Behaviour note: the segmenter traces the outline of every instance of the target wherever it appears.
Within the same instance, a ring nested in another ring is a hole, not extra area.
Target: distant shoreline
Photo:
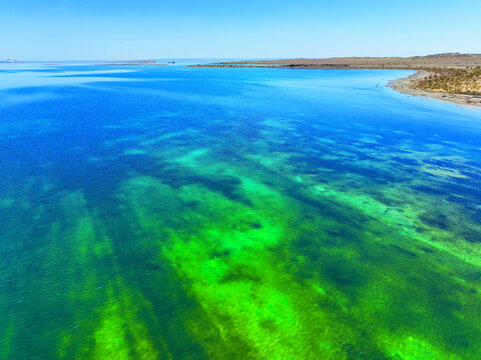
[[[267,60],[245,61],[216,63],[201,65],[195,65],[195,67],[228,67],[257,68],[304,69],[372,69],[395,70],[413,70],[417,73],[405,78],[390,81],[388,86],[399,92],[415,96],[421,96],[444,102],[458,105],[472,109],[481,109],[481,54],[468,54],[448,53],[442,54],[404,58],[398,57],[355,57],[312,59],[295,59]]]

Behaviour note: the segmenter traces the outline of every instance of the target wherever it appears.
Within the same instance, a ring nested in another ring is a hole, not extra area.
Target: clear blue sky
[[[34,60],[83,60],[205,57],[236,58],[271,58],[349,56],[405,56],[444,52],[464,52],[481,53],[481,0],[409,0],[401,1],[379,0],[329,0],[244,0],[238,1],[216,0],[0,0],[0,58],[12,58]]]

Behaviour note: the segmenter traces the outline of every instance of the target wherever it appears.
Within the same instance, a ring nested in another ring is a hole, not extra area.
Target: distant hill
[[[418,69],[441,68],[445,67],[454,68],[461,68],[481,66],[481,54],[444,53],[424,56],[402,57],[337,57],[312,59],[308,58],[269,60],[245,61],[238,61],[234,63],[236,64],[263,65],[283,65],[289,67],[328,68],[374,68],[397,69]],[[219,63],[225,65],[235,64],[231,63]]]

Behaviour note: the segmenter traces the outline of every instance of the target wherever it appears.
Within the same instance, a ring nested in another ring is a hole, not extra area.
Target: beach
[[[423,79],[432,74],[432,73],[423,70],[419,70],[414,74],[408,77],[392,80],[386,85],[399,92],[417,97],[424,97],[431,98],[438,101],[454,104],[467,108],[479,111],[481,108],[481,97],[479,96],[441,92],[426,91],[416,86],[416,82]]]

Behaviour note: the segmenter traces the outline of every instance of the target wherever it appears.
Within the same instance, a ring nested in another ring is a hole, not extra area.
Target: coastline
[[[271,64],[266,62],[261,64],[252,62],[254,63],[241,63],[237,64],[229,63],[220,63],[196,65],[189,65],[192,67],[207,67],[230,68],[264,68],[287,69],[335,69],[342,70],[351,69],[398,70],[412,70],[417,72],[407,77],[390,80],[386,86],[387,86],[398,92],[417,97],[423,97],[442,102],[457,105],[475,111],[481,111],[481,96],[477,95],[464,94],[460,94],[449,92],[433,91],[429,91],[416,87],[417,81],[421,80],[431,75],[435,75],[434,69],[425,70],[417,68],[405,67],[366,65],[368,66],[345,64],[285,64],[281,63]]]
[[[294,69],[351,69],[410,70],[417,72],[405,78],[391,80],[387,85],[396,91],[409,95],[426,97],[431,99],[461,106],[473,110],[481,111],[481,54],[444,53],[424,56],[400,57],[342,57],[320,58],[306,58],[225,62],[197,65],[199,67],[251,67]]]
[[[433,92],[420,89],[416,87],[416,82],[434,73],[423,70],[417,70],[416,73],[407,77],[391,80],[389,82],[386,86],[390,87],[394,90],[401,93],[417,97],[424,97],[443,102],[460,106],[475,111],[481,111],[481,96],[459,94],[444,92]]]

